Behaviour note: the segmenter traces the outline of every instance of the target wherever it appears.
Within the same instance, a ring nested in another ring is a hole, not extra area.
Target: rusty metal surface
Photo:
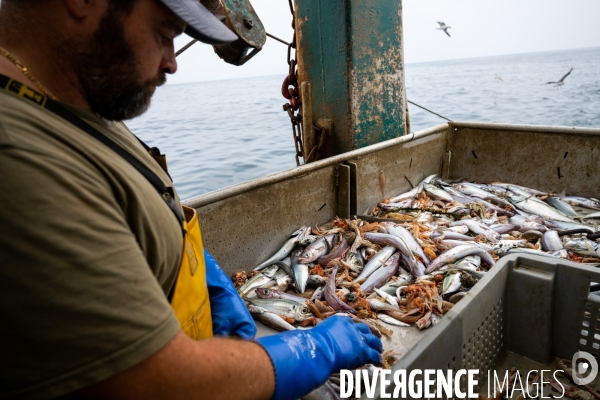
[[[266,32],[262,23],[248,0],[221,0],[222,7],[220,11],[226,16],[225,25],[238,35],[238,40],[227,44],[213,46],[215,53],[226,62],[238,66],[243,65],[261,50],[266,40]]]
[[[333,152],[324,156],[343,153],[403,135],[405,131],[405,101],[402,30],[402,7],[399,1],[351,0],[317,0],[313,1],[296,1],[296,23],[299,71],[298,76],[300,82],[310,82],[312,86],[313,119],[330,118],[334,125],[332,146],[327,149]]]
[[[462,123],[454,123],[449,139],[447,150],[451,152],[449,176],[484,182],[503,181],[559,193],[565,188],[568,194],[596,197],[600,194],[600,129],[582,128]]]

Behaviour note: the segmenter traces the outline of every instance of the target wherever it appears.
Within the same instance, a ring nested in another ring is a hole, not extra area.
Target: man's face
[[[87,95],[88,102],[95,113],[108,120],[126,120],[139,116],[147,110],[152,96],[156,88],[166,82],[166,73],[174,73],[177,67],[174,56],[173,39],[183,31],[185,24],[161,3],[157,0],[138,0],[128,16],[111,6],[103,17],[96,32],[91,37],[81,43],[77,56],[78,77]],[[112,2],[121,0],[108,0]]]

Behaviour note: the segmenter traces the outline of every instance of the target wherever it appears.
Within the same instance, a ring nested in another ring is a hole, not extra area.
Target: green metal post
[[[301,83],[310,83],[312,97],[302,103],[311,105],[313,122],[326,121],[332,128],[332,139],[324,156],[335,155],[397,137],[405,134],[405,98],[402,29],[402,0],[296,0],[297,55],[299,66],[298,78]],[[305,129],[306,133],[310,134],[310,129]]]

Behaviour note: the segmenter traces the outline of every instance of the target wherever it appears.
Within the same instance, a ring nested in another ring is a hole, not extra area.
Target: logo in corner
[[[596,377],[598,373],[598,363],[596,359],[589,353],[582,351],[578,351],[573,355],[572,362],[572,378],[574,382],[578,385],[586,385],[592,382]]]

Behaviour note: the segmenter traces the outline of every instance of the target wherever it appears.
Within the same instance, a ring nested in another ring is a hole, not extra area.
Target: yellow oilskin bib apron
[[[192,208],[182,205],[184,213],[183,227],[184,231],[184,241],[181,261],[171,300],[171,305],[181,325],[182,329],[191,339],[198,340],[209,338],[213,336],[211,312],[206,277],[206,270],[202,237],[196,211]],[[168,173],[166,159],[157,148],[151,148],[140,140],[140,142],[164,171]]]
[[[30,101],[58,115],[98,140],[113,150],[127,161],[152,184],[182,225],[182,230],[184,237],[184,244],[182,257],[171,301],[171,305],[185,333],[193,339],[198,340],[212,337],[212,324],[210,304],[206,279],[206,271],[202,241],[197,215],[194,209],[183,206],[185,218],[181,215],[181,211],[174,200],[174,194],[171,187],[165,187],[161,179],[146,166],[120,146],[95,128],[57,102],[39,93],[19,82],[0,74],[0,88],[20,97]],[[168,175],[165,158],[157,148],[150,148],[141,141],[140,142]]]
[[[180,322],[183,330],[190,338],[197,340],[213,337],[211,313],[206,277],[206,271],[203,246],[201,233],[196,212],[193,208],[183,206],[185,217],[184,226],[185,232],[182,258],[171,302],[172,307],[177,318]]]

